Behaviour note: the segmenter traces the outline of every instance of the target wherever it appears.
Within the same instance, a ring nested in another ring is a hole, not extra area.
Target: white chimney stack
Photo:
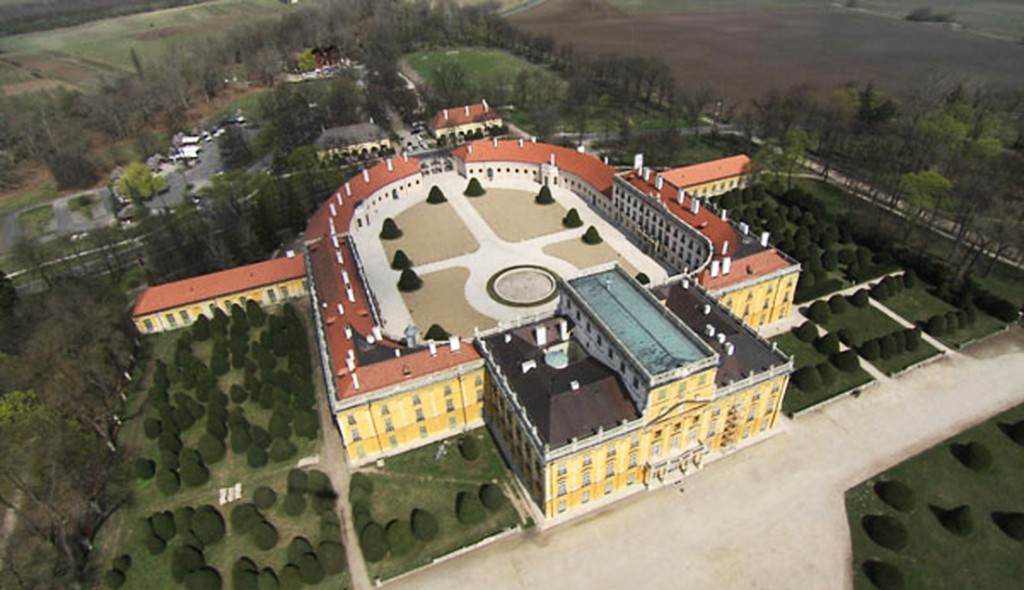
[[[433,339],[428,342],[429,353],[431,357],[436,356],[437,352],[436,343]]]
[[[711,324],[710,323],[705,325],[705,334],[709,337],[713,338],[714,337],[716,332],[715,327]]]
[[[524,147],[524,140],[523,138],[519,138],[518,143],[519,147],[522,148]]]
[[[336,260],[339,265],[343,264],[343,258],[341,253],[340,250],[336,250]]]
[[[329,208],[331,213],[331,217],[336,217],[337,215],[336,207],[335,207],[334,203],[330,203]],[[333,227],[333,218],[331,221],[331,226],[332,230],[331,233],[335,233]]]
[[[351,340],[352,336],[352,330],[350,326],[346,325],[345,328],[345,333],[346,339]]]
[[[568,340],[568,326],[566,320],[563,319],[559,321],[559,328],[560,340],[564,341]]]
[[[345,181],[347,182],[344,185],[345,196],[351,196],[351,188],[349,182]]]
[[[461,347],[461,341],[458,336],[449,336],[449,344],[450,352],[454,353],[459,351]]]
[[[355,362],[353,357],[346,357],[346,365],[350,373],[354,370],[355,366]]]
[[[658,191],[661,191],[663,187],[663,179],[662,175],[658,174],[656,176],[655,182],[655,186]]]
[[[337,234],[332,234],[331,238],[335,249],[337,250],[338,258],[338,263],[340,264],[344,263],[341,257],[339,240]]]
[[[728,210],[726,209],[721,209],[721,213],[720,215],[722,220],[724,221],[728,221]]]
[[[497,137],[493,137],[492,140],[493,147],[497,148],[498,144],[498,139]]]
[[[535,328],[535,336],[536,342],[538,346],[542,346],[546,345],[547,341],[547,335],[546,326],[541,325]]]
[[[733,343],[728,341],[725,345],[725,351],[727,356],[733,356],[733,355],[735,351],[735,347]]]
[[[717,336],[717,340],[719,344],[724,344],[726,340],[726,335],[727,334],[719,332]]]
[[[576,391],[580,388],[580,384],[578,380],[572,380],[570,383],[570,387],[572,391]]]
[[[446,121],[450,120],[449,119],[448,109],[443,109],[443,116],[445,120]]]
[[[354,388],[354,389],[358,390],[360,387],[358,377],[354,372],[351,375]]]
[[[603,163],[607,166],[609,162],[609,158],[606,156],[604,156],[603,159]]]
[[[688,278],[684,278],[681,283],[683,289],[688,289],[690,286],[690,282]]]
[[[465,116],[467,116],[467,118],[470,114],[470,107],[469,105],[465,105],[464,110]]]
[[[385,162],[388,171],[391,172],[393,171],[393,167],[392,163],[391,158],[386,158]]]
[[[355,303],[355,301],[354,292],[352,288],[347,288],[346,291],[347,297],[349,302],[351,303]]]
[[[482,98],[481,103],[485,112],[489,111],[489,106],[486,100],[487,99],[483,99]]]
[[[651,172],[650,168],[644,168],[643,171],[643,178],[645,182],[649,182],[650,180],[650,172]]]
[[[375,339],[379,341],[382,340],[382,332],[379,326],[373,326],[371,330],[372,333]]]
[[[403,150],[402,154],[403,162],[408,162],[408,152]]]
[[[770,233],[766,231],[762,233],[760,239],[760,243],[762,247],[767,247],[769,243]]]
[[[335,194],[335,195],[337,203],[340,207],[343,203],[341,193],[340,191]]]
[[[678,192],[677,203],[680,205],[682,205],[684,201],[685,195],[685,190],[681,189],[680,188]]]
[[[719,260],[713,260],[711,263],[710,272],[712,278],[716,278],[719,276],[720,264]]]
[[[550,155],[549,162],[551,166],[555,166],[556,165],[556,161],[555,154],[552,152]]]
[[[329,225],[330,235],[335,237],[337,233],[333,218],[329,220]],[[333,204],[332,207],[332,215],[334,214],[333,211]]]
[[[634,155],[633,170],[638,171],[643,168],[643,153],[638,153]]]
[[[727,275],[731,272],[731,257],[725,257],[722,262],[722,274]]]
[[[339,302],[336,306],[337,314],[340,316],[344,315],[344,309],[343,304]]]
[[[364,168],[362,171],[362,176],[365,182],[369,182],[369,170]]]
[[[523,374],[525,374],[532,369],[535,369],[537,366],[536,360],[533,359],[526,361],[521,364],[521,370]]]
[[[473,148],[472,144],[467,144],[467,152],[470,154],[472,154],[473,150]]]
[[[742,234],[744,235],[748,235],[749,233],[749,226],[748,224],[744,222],[740,222],[739,224],[739,228]]]
[[[721,254],[721,255],[725,256],[728,252],[729,241],[725,240],[722,245]]]
[[[531,136],[531,143],[536,143],[537,141],[537,137],[535,136]]]
[[[696,198],[691,198],[691,212],[695,215],[699,213],[700,209],[700,199]]]

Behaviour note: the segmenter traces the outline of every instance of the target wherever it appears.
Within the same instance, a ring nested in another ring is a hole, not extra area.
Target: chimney
[[[335,237],[337,233],[333,218],[332,218],[330,219],[329,220],[329,225],[330,235]],[[334,210],[333,203],[331,207],[332,212],[332,216],[334,214]]]
[[[342,255],[340,251],[336,251],[336,260],[339,265],[343,264],[343,259]]]
[[[568,326],[566,320],[563,319],[559,321],[559,330],[560,340],[564,341],[568,340]]]
[[[547,344],[547,333],[546,326],[540,325],[535,328],[535,334],[536,344],[541,347]]]
[[[536,360],[533,359],[526,361],[521,364],[521,370],[524,375],[531,370],[536,368],[537,366]]]
[[[572,380],[570,383],[570,387],[572,391],[576,391],[580,388],[580,384],[578,380]]]
[[[364,168],[362,171],[362,176],[365,182],[369,182],[369,170]]]
[[[469,105],[465,105],[464,110],[465,116],[468,117],[470,116],[470,107]]]
[[[655,182],[655,186],[658,191],[661,191],[663,187],[663,179],[662,175],[658,174],[656,176]]]
[[[467,144],[467,150],[468,154],[472,154],[473,152],[473,148],[472,144]]]
[[[576,151],[581,154],[585,153],[585,147],[583,144],[579,144],[581,145],[577,146]]]
[[[408,152],[403,150],[402,154],[403,162],[408,162]]]
[[[451,354],[459,351],[461,347],[461,341],[458,336],[449,336],[449,347]]]
[[[537,143],[537,139],[536,136],[532,136],[531,138],[531,142],[533,143]]]
[[[710,272],[712,278],[716,278],[719,276],[720,264],[719,260],[713,260],[711,263]]]
[[[550,155],[549,161],[551,166],[555,166],[556,165],[556,161],[555,154],[552,152]]]
[[[744,235],[748,235],[749,233],[749,226],[748,224],[744,222],[740,222],[739,224],[739,228],[742,234]]]
[[[334,203],[329,203],[329,207],[331,214],[332,218],[337,216],[337,212]],[[332,230],[332,232],[330,233],[335,233],[333,227],[333,218],[330,222]]]
[[[717,340],[719,344],[724,344],[726,340],[726,334],[721,332],[717,334]]]
[[[603,159],[603,163],[607,166],[609,162],[609,160],[607,156],[604,156]]]
[[[341,274],[344,284],[345,284],[347,288],[351,286],[349,275],[348,276],[347,270],[343,269],[342,270]]]
[[[650,180],[650,168],[644,168],[643,171],[643,178],[645,182],[649,182]]]
[[[723,221],[728,221],[728,210],[726,209],[721,209],[721,211],[720,216]]]
[[[393,167],[392,163],[391,158],[386,158],[385,162],[388,171],[391,172],[393,171]]]
[[[511,334],[507,333],[504,336],[504,341],[506,344],[511,342],[512,337]]]
[[[337,203],[340,207],[343,203],[341,193],[339,190],[335,195]]]
[[[400,357],[401,355],[401,350],[397,348],[395,349],[394,350],[394,354],[396,358]]]
[[[354,389],[359,390],[360,387],[358,377],[354,372],[351,375],[354,388]]]
[[[355,364],[354,357],[346,357],[346,365],[350,373],[355,370]]]
[[[762,247],[767,247],[769,243],[770,233],[766,231],[762,233],[760,239],[760,243]]]
[[[680,205],[682,205],[684,201],[685,195],[685,190],[681,189],[680,188],[678,192],[677,203]]]
[[[371,331],[375,339],[379,340],[378,341],[382,340],[382,332],[379,326],[373,326]]]
[[[524,146],[524,140],[523,138],[519,138],[518,142],[519,148],[523,148]]]
[[[713,338],[714,337],[716,332],[715,328],[712,324],[708,323],[705,327],[705,334],[709,337]]]
[[[354,290],[350,287],[346,289],[347,297],[350,303],[355,303]]]
[[[411,324],[405,330],[406,341],[406,345],[411,348],[418,346],[419,340],[419,334],[418,330],[415,325]]]
[[[643,167],[643,153],[638,153],[634,155],[633,171],[640,171]]]
[[[498,139],[497,137],[493,137],[492,140],[493,147],[497,148],[498,146]]]
[[[481,103],[485,112],[489,111],[489,106],[486,100],[487,99],[483,99],[482,98]]]
[[[443,116],[445,121],[448,121],[449,119],[448,109],[443,109]]]
[[[344,309],[343,304],[339,302],[336,306],[337,314],[340,316],[344,315]]]
[[[332,234],[332,241],[335,249],[336,249],[338,257],[338,263],[341,264],[343,263],[341,256],[339,239],[337,234]]]
[[[428,341],[429,352],[430,356],[434,357],[437,353],[436,343],[433,339]]]
[[[348,181],[344,184],[344,188],[346,196],[351,196],[351,189]]]
[[[722,275],[728,275],[731,270],[731,257],[725,257],[722,262]]]
[[[691,198],[691,213],[695,215],[699,213],[700,209],[700,199],[696,198]]]
[[[733,343],[728,341],[725,345],[725,351],[727,356],[733,356],[733,355],[735,351],[735,347]]]
[[[351,326],[347,325],[345,327],[345,333],[346,339],[351,340],[352,336],[352,331]]]
[[[728,251],[729,241],[725,240],[722,245],[721,254],[722,256],[726,255]]]
[[[682,288],[685,289],[689,289],[690,285],[690,282],[688,278],[684,278],[681,283]]]

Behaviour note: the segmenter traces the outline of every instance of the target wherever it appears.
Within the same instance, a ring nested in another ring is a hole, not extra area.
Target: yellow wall
[[[438,438],[442,438],[482,424],[482,404],[484,385],[484,369],[481,362],[479,367],[461,375],[454,374],[449,378],[430,383],[412,382],[408,388],[378,400],[361,403],[347,407],[338,412],[336,418],[341,431],[350,462],[357,464],[366,462],[381,456],[393,454],[414,448]],[[373,393],[367,393],[367,401]]]
[[[294,279],[231,294],[216,298],[193,303],[148,314],[132,317],[139,332],[143,334],[173,330],[191,325],[200,315],[213,316],[213,307],[221,309],[229,314],[231,305],[236,303],[244,307],[247,300],[254,300],[262,306],[270,306],[288,299],[306,295],[308,290],[305,277]],[[273,300],[269,293],[273,292]]]
[[[686,186],[682,187],[688,195],[699,197],[708,197],[717,196],[738,188],[745,188],[748,184],[749,176],[745,174],[740,174],[733,176],[705,183]]]
[[[486,134],[486,130],[493,127],[502,127],[502,120],[499,118],[481,122],[473,122],[458,126],[450,127],[434,130],[434,138],[439,139],[445,137],[460,140],[479,130]],[[463,137],[458,137],[459,134],[463,134]]]
[[[317,153],[319,159],[323,160],[330,157],[351,155],[352,156],[358,157],[360,153],[365,150],[367,154],[373,156],[372,152],[375,147],[380,152],[391,149],[392,145],[389,138],[384,138],[379,140],[371,141],[340,147],[318,150]]]
[[[712,293],[735,315],[751,326],[756,328],[788,316],[792,308],[793,296],[799,276],[799,270],[769,280],[749,285],[740,285],[734,288],[726,288]]]

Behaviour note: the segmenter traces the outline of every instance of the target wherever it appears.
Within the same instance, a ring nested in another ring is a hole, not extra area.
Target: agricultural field
[[[174,46],[246,21],[253,21],[273,16],[287,10],[287,6],[277,0],[216,0],[204,4],[137,14],[97,21],[78,26],[0,38],[0,86],[12,85],[15,91],[24,91],[57,85],[88,86],[104,75],[130,70],[132,66],[130,51],[134,49],[143,61],[161,58]]]
[[[1024,572],[1022,549],[1024,531],[1024,406],[1019,406],[946,441],[848,490],[845,498],[853,555],[853,583],[858,590],[898,588],[938,590],[945,589],[1018,587]]]
[[[512,23],[531,33],[548,34],[588,52],[651,56],[666,60],[675,76],[689,85],[708,84],[729,103],[740,103],[774,88],[783,89],[803,83],[825,90],[845,83],[874,81],[883,91],[894,92],[918,85],[937,76],[1006,85],[1018,85],[1024,66],[1024,53],[1013,43],[944,28],[845,10],[814,10],[729,12],[682,14],[677,3],[666,0],[655,3],[672,12],[650,14],[624,12],[619,3],[590,0],[552,0],[509,17]]]

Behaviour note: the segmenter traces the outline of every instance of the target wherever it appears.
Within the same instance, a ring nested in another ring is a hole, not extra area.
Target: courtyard
[[[666,269],[638,249],[614,227],[591,210],[588,204],[567,189],[552,187],[553,203],[542,205],[533,202],[542,185],[522,180],[481,181],[486,194],[472,198],[464,195],[468,179],[454,172],[429,175],[420,193],[381,203],[372,225],[350,228],[369,286],[379,304],[383,333],[400,340],[411,323],[423,333],[434,323],[451,333],[468,338],[476,329],[483,330],[555,309],[558,298],[538,298],[535,304],[515,304],[489,294],[488,285],[510,267],[530,265],[542,268],[552,276],[567,278],[595,265],[617,262],[633,276],[642,273],[657,283],[667,277]],[[401,273],[391,268],[392,259],[399,248],[407,255],[424,286],[415,291],[401,292],[396,285]],[[390,216],[403,234],[397,239],[380,239],[381,223]],[[571,208],[578,212],[583,225],[566,229],[561,220]],[[603,240],[598,244],[585,244],[581,238],[589,226],[594,226]],[[445,203],[426,203],[427,193],[436,186],[446,198]]]

